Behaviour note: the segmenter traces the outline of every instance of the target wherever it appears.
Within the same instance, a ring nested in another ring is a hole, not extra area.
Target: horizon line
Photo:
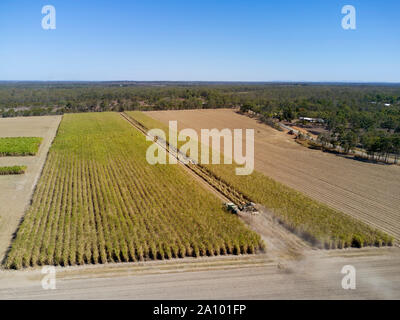
[[[153,82],[162,83],[255,83],[253,84],[262,83],[276,83],[309,84],[365,84],[393,84],[400,85],[400,81],[347,81],[343,80],[339,81],[333,81],[325,80],[321,81],[293,80],[231,80],[1,80],[0,78],[0,83],[9,82],[27,82],[62,83],[119,83],[123,82],[130,83],[155,83]]]

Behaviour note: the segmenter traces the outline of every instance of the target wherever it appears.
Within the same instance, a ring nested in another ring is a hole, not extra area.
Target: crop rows
[[[277,219],[289,229],[316,246],[330,249],[352,247],[393,245],[393,237],[326,205],[323,204],[256,171],[247,176],[239,176],[235,174],[235,165],[222,165],[201,165],[207,170],[218,180],[222,181],[232,189],[236,190],[247,198],[263,205],[272,211]],[[164,129],[167,134],[168,129],[165,125],[147,116],[141,112],[127,112],[128,115],[140,122],[149,129],[156,128]]]
[[[7,258],[6,267],[13,268],[50,264],[55,265],[66,265],[159,259],[189,256],[216,255],[230,253],[252,253],[264,245],[259,236],[250,230],[236,217],[224,211],[219,200],[196,183],[181,168],[171,165],[148,165],[145,156],[148,144],[143,136],[116,113],[65,115],[36,189],[32,203],[20,227]]]

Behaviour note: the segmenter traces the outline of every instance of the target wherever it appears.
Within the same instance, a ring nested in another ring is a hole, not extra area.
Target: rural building
[[[320,118],[316,118],[304,117],[299,117],[299,120],[315,123],[324,123],[324,120]]]

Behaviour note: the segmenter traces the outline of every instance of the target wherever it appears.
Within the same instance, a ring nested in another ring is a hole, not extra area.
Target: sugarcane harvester
[[[233,214],[237,214],[240,212],[246,213],[257,214],[259,213],[254,203],[253,202],[249,202],[242,204],[238,206],[232,202],[228,202],[224,204],[227,211],[233,213]]]

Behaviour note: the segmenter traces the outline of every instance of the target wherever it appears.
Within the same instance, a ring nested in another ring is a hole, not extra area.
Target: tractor
[[[228,211],[234,214],[238,214],[239,213],[239,209],[238,208],[235,204],[231,202],[227,202],[226,204],[225,202],[225,207],[227,210]]]

